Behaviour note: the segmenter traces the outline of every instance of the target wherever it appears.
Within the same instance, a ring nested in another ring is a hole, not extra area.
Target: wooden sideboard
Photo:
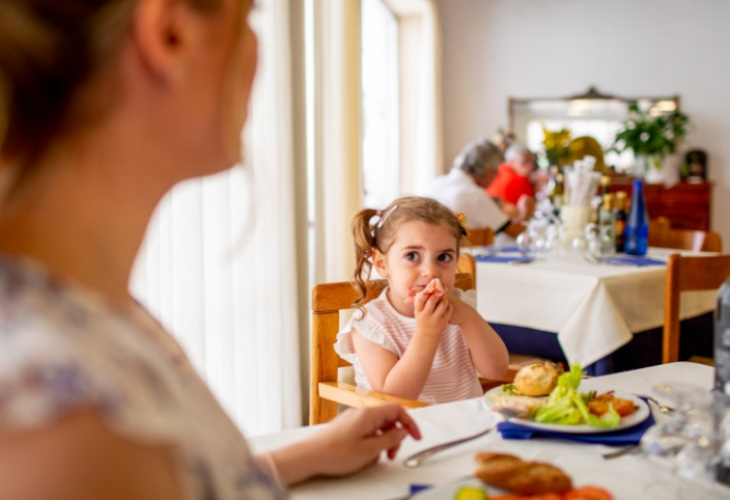
[[[696,229],[709,231],[711,227],[710,215],[712,182],[694,183],[681,182],[671,187],[667,188],[660,184],[650,184],[644,183],[644,190],[649,216],[652,219],[663,216],[669,219],[672,228],[683,229]],[[629,199],[631,199],[632,181],[629,177],[612,177],[611,192],[626,191]]]

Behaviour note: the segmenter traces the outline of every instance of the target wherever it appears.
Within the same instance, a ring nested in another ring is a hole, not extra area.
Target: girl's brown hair
[[[370,259],[372,252],[376,249],[383,254],[387,253],[395,239],[398,228],[404,223],[414,221],[419,221],[435,225],[442,224],[449,228],[457,243],[457,253],[460,248],[461,239],[466,233],[455,214],[438,201],[427,197],[407,196],[395,200],[383,210],[377,210],[368,208],[360,210],[353,218],[351,226],[355,250],[356,264],[353,276],[353,283],[361,295],[353,304],[358,306],[364,299],[366,295],[366,282],[370,276],[373,264]]]

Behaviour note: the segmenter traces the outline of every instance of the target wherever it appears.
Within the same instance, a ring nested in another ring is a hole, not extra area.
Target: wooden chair
[[[666,363],[678,361],[679,355],[680,322],[679,318],[680,300],[681,292],[688,291],[711,290],[717,290],[730,274],[730,254],[726,254],[714,256],[682,256],[678,254],[672,254],[667,262],[665,289],[663,339],[662,352],[662,363]]]
[[[495,235],[494,230],[488,227],[480,228],[471,228],[467,227],[466,230],[467,231],[466,240],[468,246],[472,246],[491,245],[494,243],[494,239]]]
[[[671,225],[670,221],[667,217],[663,216],[658,217],[650,220],[649,225],[649,233],[663,232],[670,229]]]
[[[373,391],[366,390],[338,381],[338,368],[351,365],[339,357],[334,349],[337,334],[340,328],[339,311],[353,309],[352,304],[359,294],[350,282],[316,284],[312,290],[311,302],[312,320],[311,364],[310,375],[310,425],[327,422],[337,415],[337,404],[353,407],[374,406],[390,403],[397,403],[407,408],[426,407],[427,403],[387,395]],[[365,302],[372,300],[380,294],[387,284],[385,279],[369,281]],[[474,288],[473,274],[458,273],[455,286],[465,290]]]
[[[473,277],[474,287],[476,290],[476,264],[474,256],[470,253],[462,252],[459,257],[457,264],[457,273],[465,273],[469,274]]]
[[[697,251],[722,252],[722,239],[718,232],[697,230],[664,228],[659,225],[649,228],[649,246]]]

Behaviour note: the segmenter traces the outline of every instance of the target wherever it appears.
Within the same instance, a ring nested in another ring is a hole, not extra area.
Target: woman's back
[[[9,431],[51,432],[70,415],[81,416],[87,422],[89,411],[101,417],[101,423],[123,440],[171,449],[184,498],[234,498],[245,494],[255,498],[284,498],[271,478],[259,470],[249,452],[243,437],[196,374],[180,347],[141,306],[132,310],[110,309],[100,297],[62,283],[29,262],[0,257],[0,368],[0,434]],[[73,465],[74,450],[64,450]]]

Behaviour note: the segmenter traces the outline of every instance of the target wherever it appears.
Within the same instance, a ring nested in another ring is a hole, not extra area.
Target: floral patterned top
[[[195,371],[179,345],[142,306],[129,310],[114,309],[90,291],[61,282],[33,263],[0,256],[0,429],[7,431],[36,428],[47,425],[82,407],[95,406],[101,409],[110,430],[126,438],[145,443],[170,443],[174,450],[182,488],[188,499],[287,499],[285,492],[251,454],[244,438]]]

